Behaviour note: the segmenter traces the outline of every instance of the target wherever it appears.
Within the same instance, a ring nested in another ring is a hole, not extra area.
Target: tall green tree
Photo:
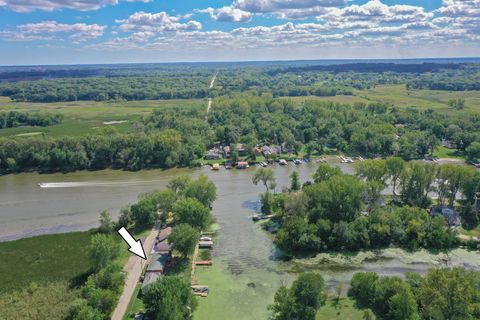
[[[118,257],[120,253],[120,247],[119,243],[113,236],[102,234],[97,234],[92,236],[90,244],[88,248],[88,255],[95,272],[109,265],[108,264],[112,261]]]
[[[208,179],[208,177],[202,175],[198,179],[193,181],[188,184],[184,191],[184,195],[187,197],[195,198],[207,207],[210,207],[216,198],[216,188],[214,183]]]
[[[99,231],[105,233],[111,233],[114,231],[115,225],[114,221],[112,219],[109,211],[107,210],[105,210],[101,212],[99,221],[100,223]]]
[[[162,320],[181,320],[190,319],[196,306],[196,301],[193,296],[192,291],[188,283],[177,277],[171,276],[167,276],[158,280],[146,288],[143,300],[146,307],[149,319]]]
[[[266,193],[269,193],[271,185],[275,183],[276,181],[274,173],[272,169],[266,168],[261,168],[257,170],[252,178],[252,182],[256,185],[261,182],[264,186],[266,189]]]
[[[432,189],[432,184],[436,175],[436,167],[430,164],[418,162],[410,162],[407,168],[402,174],[400,182],[401,190],[401,199],[406,203],[415,206],[425,208],[430,204],[430,200],[428,194]]]
[[[392,184],[393,191],[393,195],[396,196],[396,192],[397,186],[404,170],[405,170],[405,162],[403,159],[396,157],[391,157],[386,160],[386,164],[387,174]]]
[[[173,244],[173,249],[177,251],[185,258],[194,252],[195,248],[200,237],[200,233],[198,230],[187,224],[179,224],[173,228],[171,235],[168,238],[169,242]]]
[[[317,183],[322,182],[327,180],[331,177],[337,175],[341,175],[342,173],[341,169],[337,167],[333,167],[328,164],[324,163],[321,163],[317,169],[313,177],[315,183]]]
[[[296,191],[300,190],[301,186],[298,172],[297,171],[293,171],[290,177],[291,179],[291,183],[290,190],[295,191]]]
[[[210,212],[208,208],[196,199],[192,198],[183,198],[176,201],[173,206],[173,210],[177,224],[188,224],[193,227],[197,229],[202,229],[206,227],[210,217]]]

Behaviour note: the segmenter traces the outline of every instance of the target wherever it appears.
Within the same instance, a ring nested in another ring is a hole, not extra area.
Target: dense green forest
[[[173,75],[169,77],[151,77],[147,76],[135,77],[121,77],[111,78],[105,77],[77,78],[69,78],[58,80],[43,80],[0,84],[0,95],[7,96],[16,101],[50,102],[88,100],[97,101],[120,100],[147,100],[170,99],[182,99],[205,98],[208,93],[209,78],[192,76],[184,77],[177,77]]]
[[[465,196],[460,207],[465,229],[475,228],[479,222],[478,212],[475,208],[476,194],[480,187],[480,174],[472,168],[455,165],[444,165],[438,166],[421,162],[405,162],[399,158],[389,158],[385,160],[367,160],[357,165],[355,176],[345,174],[327,164],[321,164],[313,178],[315,182],[305,184],[301,189],[294,174],[290,190],[276,195],[271,193],[268,186],[276,183],[271,169],[258,169],[253,182],[262,181],[266,187],[266,193],[261,196],[262,210],[265,214],[273,214],[273,219],[264,227],[275,232],[275,243],[289,254],[296,255],[318,253],[318,252],[385,248],[391,245],[411,250],[422,248],[433,249],[448,249],[458,244],[455,234],[449,226],[453,222],[440,215],[432,216],[426,210],[432,203],[429,194],[435,191],[438,195],[438,205],[455,206],[461,192]],[[385,204],[382,192],[392,183],[393,201]]]
[[[395,84],[405,84],[411,89],[449,90],[454,91],[479,90],[479,75],[480,65],[473,63],[399,63],[347,63],[349,64],[287,66],[264,64],[242,66],[234,64],[230,66],[221,64],[216,69],[212,66],[195,65],[190,67],[181,65],[150,68],[140,65],[97,68],[63,69],[20,69],[15,72],[10,69],[0,70],[0,95],[7,96],[16,101],[49,102],[87,100],[97,101],[124,100],[187,99],[222,95],[255,89],[262,93],[269,92],[275,97],[284,96],[324,96],[351,95],[354,89],[368,89],[376,85]],[[218,81],[212,90],[208,89],[211,77],[215,72],[219,72]]]
[[[455,113],[447,115],[430,110],[423,111],[412,108],[397,108],[378,103],[367,104],[359,103],[352,105],[310,101],[299,103],[283,99],[276,99],[267,94],[250,93],[217,98],[214,105],[205,122],[206,110],[199,106],[169,107],[157,109],[139,123],[134,123],[135,133],[117,134],[113,129],[81,137],[50,138],[41,136],[24,138],[17,137],[0,139],[0,169],[4,171],[47,170],[51,171],[64,170],[115,168],[138,169],[146,167],[170,167],[195,165],[203,156],[207,148],[217,143],[227,145],[243,143],[247,146],[248,158],[255,159],[252,148],[258,145],[281,145],[295,153],[304,147],[308,155],[321,154],[328,149],[369,156],[384,156],[395,155],[407,159],[426,158],[445,139],[458,149],[467,152],[473,162],[480,158],[480,119],[478,114]]]

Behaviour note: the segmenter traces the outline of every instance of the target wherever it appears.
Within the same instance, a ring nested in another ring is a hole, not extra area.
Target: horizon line
[[[158,65],[165,64],[163,65],[174,64],[204,64],[227,63],[249,63],[290,62],[308,62],[331,61],[398,61],[421,60],[449,60],[472,59],[480,59],[480,56],[468,56],[462,57],[457,56],[453,57],[426,57],[404,58],[340,58],[336,59],[332,58],[326,59],[278,59],[266,60],[262,59],[256,60],[220,60],[198,61],[188,61],[142,62],[97,63],[76,63],[54,64],[22,64],[0,65],[0,68],[27,67],[45,67],[68,66],[85,66],[114,65],[138,65],[145,64]]]

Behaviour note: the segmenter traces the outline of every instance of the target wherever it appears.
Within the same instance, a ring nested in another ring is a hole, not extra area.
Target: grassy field
[[[465,111],[480,111],[480,91],[470,91],[458,92],[448,91],[426,90],[407,90],[405,85],[382,85],[368,90],[356,91],[354,96],[363,98],[369,101],[379,101],[388,103],[400,107],[415,107],[423,109],[433,109],[444,112],[458,112],[448,106],[448,101],[452,99],[462,98],[465,99],[466,103]]]
[[[303,102],[308,100],[321,101],[329,101],[348,104],[359,102],[369,103],[370,102],[382,102],[401,107],[414,107],[422,109],[434,109],[438,111],[447,113],[471,111],[476,112],[480,112],[480,91],[464,91],[460,92],[428,90],[407,90],[405,85],[380,85],[368,90],[355,90],[353,95],[349,96],[319,97],[312,96],[306,97],[293,97],[283,98],[299,102]],[[464,110],[460,111],[453,109],[448,106],[448,100],[462,98],[466,100],[466,106]]]
[[[207,102],[202,100],[170,100],[148,101],[110,102],[93,102],[88,101],[55,103],[22,103],[9,101],[4,98],[0,100],[0,112],[12,110],[21,111],[45,111],[58,112],[64,115],[64,119],[62,123],[58,125],[47,127],[21,127],[5,129],[0,130],[0,136],[19,136],[44,134],[47,136],[57,137],[62,136],[78,136],[93,133],[100,128],[108,126],[114,127],[121,132],[127,132],[132,131],[132,124],[142,119],[143,116],[149,114],[153,109],[173,106],[192,105],[201,107],[206,106]],[[107,125],[103,123],[111,121],[127,121],[126,123]]]
[[[0,243],[0,273],[2,276],[2,281],[0,281],[0,292],[4,293],[25,288],[34,282],[40,285],[55,282],[67,283],[87,272],[90,267],[87,255],[87,247],[90,242],[91,233],[87,232],[77,232],[73,233],[48,235]]]

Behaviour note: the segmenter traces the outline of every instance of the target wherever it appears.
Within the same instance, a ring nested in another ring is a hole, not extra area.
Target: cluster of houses
[[[233,150],[237,152],[240,157],[246,156],[249,152],[245,144],[238,143],[233,147],[229,146],[219,145],[215,146],[207,151],[205,155],[205,160],[212,160],[231,159]],[[282,145],[270,145],[259,146],[252,148],[251,152],[257,156],[263,156],[269,158],[277,155],[284,154],[292,153],[294,151],[284,144]]]
[[[172,256],[172,244],[168,242],[168,238],[172,232],[172,227],[166,227],[160,231],[155,241],[150,261],[147,267],[146,272],[143,279],[142,286],[142,291],[150,284],[154,282],[158,279],[164,276],[167,269],[172,266],[174,262]]]

